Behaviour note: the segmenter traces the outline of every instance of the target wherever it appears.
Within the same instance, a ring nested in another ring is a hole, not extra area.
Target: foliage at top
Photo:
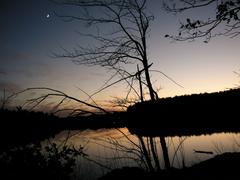
[[[200,8],[207,13],[210,13],[208,8],[213,8],[213,13],[212,11],[213,16],[203,20],[199,19],[186,18],[186,21],[180,23],[179,31],[178,35],[166,35],[164,36],[178,41],[193,40],[197,38],[205,37],[205,43],[207,43],[211,38],[219,35],[223,35],[228,36],[232,38],[238,36],[240,33],[240,0],[181,0],[179,1],[175,1],[170,3],[168,2],[164,2],[164,7],[168,12],[177,13],[181,13],[188,10],[192,10],[194,13],[194,9],[198,9]]]

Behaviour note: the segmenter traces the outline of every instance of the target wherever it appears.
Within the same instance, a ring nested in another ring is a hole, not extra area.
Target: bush
[[[12,148],[13,149],[3,152],[0,156],[0,161],[1,175],[0,179],[34,179],[38,180],[47,179],[62,180],[60,179],[69,180],[73,171],[73,167],[75,166],[76,157],[80,155],[84,155],[81,147],[78,151],[74,148],[71,148],[65,145],[62,147],[57,147],[57,145],[53,143],[53,144],[47,146],[43,148],[40,144],[34,144]]]

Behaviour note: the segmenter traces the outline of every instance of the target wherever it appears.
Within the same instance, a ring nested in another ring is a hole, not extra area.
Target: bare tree
[[[133,82],[134,78],[140,81],[140,85],[143,84],[147,87],[150,98],[153,101],[158,99],[157,93],[153,88],[150,76],[150,71],[149,69],[152,64],[149,60],[147,48],[147,39],[149,31],[150,23],[154,19],[152,15],[147,12],[147,0],[52,0],[56,3],[62,5],[79,8],[80,13],[64,15],[56,13],[57,16],[67,21],[79,21],[85,23],[92,28],[96,28],[96,32],[86,34],[80,33],[78,34],[94,39],[94,47],[87,47],[79,46],[75,49],[71,50],[63,49],[63,54],[55,54],[56,57],[69,58],[75,63],[79,65],[83,65],[94,66],[98,65],[115,71],[116,72],[110,79],[117,74],[120,75],[120,79],[117,81],[100,89],[97,93],[113,84],[117,83],[123,80],[126,81],[131,90],[132,90],[141,98],[143,92],[138,93],[133,87]],[[161,143],[165,151],[164,156],[165,164],[168,165],[169,161],[166,144],[164,137],[161,137]],[[129,73],[126,69],[126,64],[135,64],[142,66],[133,73]],[[152,153],[155,155],[154,146],[153,142],[151,143]],[[154,155],[157,166],[159,166],[157,156]],[[105,32],[100,34],[100,30]],[[132,80],[128,81],[129,77]],[[142,73],[144,75],[141,79]]]
[[[178,0],[178,1],[174,0],[170,2],[165,0],[164,4],[164,8],[169,12],[175,13],[179,13],[184,12],[189,10],[203,8],[208,14],[212,9],[212,17],[207,17],[209,18],[203,20],[199,19],[195,19],[187,18],[185,22],[180,22],[180,26],[179,30],[178,35],[166,35],[164,36],[178,41],[193,40],[197,38],[205,38],[204,42],[207,43],[211,38],[219,35],[223,35],[228,36],[232,38],[240,35],[240,21],[239,17],[240,13],[240,0]]]
[[[78,33],[93,39],[95,46],[93,47],[85,47],[79,46],[73,50],[64,50],[63,54],[54,54],[58,57],[69,58],[76,64],[92,66],[99,65],[114,70],[123,77],[132,77],[130,73],[124,69],[126,64],[139,63],[142,67],[142,71],[144,71],[145,78],[151,101],[152,100],[156,100],[158,97],[156,92],[154,90],[150,78],[149,68],[150,66],[147,49],[147,39],[149,31],[150,22],[153,20],[153,16],[148,13],[146,8],[147,4],[147,0],[113,0],[109,1],[105,0],[53,0],[56,4],[71,6],[79,8],[80,14],[76,15],[72,14],[68,15],[60,15],[56,13],[58,16],[68,21],[80,21],[88,25],[97,29],[97,32],[86,34]],[[100,33],[100,30],[105,31],[104,33]]]

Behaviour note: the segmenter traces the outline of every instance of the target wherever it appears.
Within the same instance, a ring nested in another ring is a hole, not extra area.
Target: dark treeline
[[[93,129],[108,128],[119,127],[123,127],[123,124],[121,120],[126,114],[122,112],[117,112],[109,114],[96,115],[76,117],[69,117],[61,118],[48,113],[38,112],[23,110],[13,110],[1,109],[0,112],[1,121],[0,122],[0,139],[1,141],[0,150],[5,150],[16,146],[25,145],[29,143],[34,143],[42,141],[47,138],[52,137],[58,133],[63,130],[70,130]]]
[[[181,96],[177,96],[173,98],[163,98],[156,101],[147,101],[136,104],[128,108],[129,120],[125,123],[132,133],[151,136],[151,135],[156,136],[163,134],[164,135],[187,135],[226,131],[240,131],[239,120],[240,122],[239,115],[240,89],[233,89],[227,91],[211,93],[197,94]],[[161,121],[161,126],[159,125]]]
[[[89,129],[111,128],[117,128],[126,127],[124,121],[129,118],[128,117],[126,112],[111,112],[113,113],[105,114],[99,114],[87,116],[77,116],[62,118],[61,121],[61,126],[66,129],[70,130]]]
[[[11,110],[1,109],[0,112],[1,121],[0,122],[1,123],[0,128],[1,150],[8,149],[17,146],[24,145],[29,143],[33,143],[42,141],[48,137],[54,136],[56,133],[60,132],[61,128],[58,124],[59,118],[56,117],[56,116],[41,112],[32,112],[24,110]]]

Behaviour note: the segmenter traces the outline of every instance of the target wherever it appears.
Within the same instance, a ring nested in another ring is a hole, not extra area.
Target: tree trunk
[[[155,92],[154,92],[150,78],[148,67],[147,58],[146,61],[147,62],[143,61],[146,63],[142,63],[144,64],[145,74],[145,76],[147,83],[150,95],[151,100],[154,101],[157,99],[157,95],[155,98]],[[160,139],[160,141],[163,153],[163,156],[165,164],[165,168],[168,169],[170,168],[170,164],[168,152],[165,139],[164,136],[161,136]]]
[[[138,76],[139,82],[140,94],[141,102],[143,102],[144,101],[143,96],[142,85],[141,78],[141,74],[139,70],[139,66],[137,65]]]
[[[156,100],[154,93],[154,92],[150,78],[148,66],[147,59],[143,61],[143,63],[145,71],[143,72],[145,72],[145,76],[147,83],[147,84],[149,91],[150,97],[152,101]]]

